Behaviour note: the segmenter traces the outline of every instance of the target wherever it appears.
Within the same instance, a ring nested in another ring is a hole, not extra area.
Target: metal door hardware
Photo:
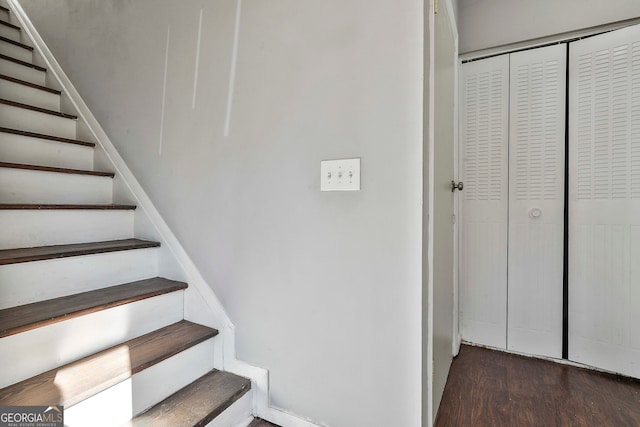
[[[452,192],[455,192],[456,189],[460,191],[462,191],[464,187],[464,185],[462,181],[457,183],[453,180],[451,182],[452,188]]]

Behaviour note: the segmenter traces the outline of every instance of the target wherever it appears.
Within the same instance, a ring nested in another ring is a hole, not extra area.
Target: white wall
[[[467,0],[459,0],[458,25],[460,36],[460,52],[463,53],[586,28],[613,22],[640,17],[640,1],[635,0]]]
[[[224,304],[237,327],[238,358],[270,370],[272,404],[331,426],[416,426],[420,424],[421,350],[422,80],[423,32],[423,2],[419,0],[244,0],[240,20],[237,64],[228,138],[224,136],[237,1],[81,0],[20,0],[28,14],[137,177]],[[319,189],[319,160],[345,157],[362,157],[362,191],[355,193],[321,193]],[[192,105],[200,9],[203,16],[195,109]],[[163,129],[162,122],[165,53],[168,24],[170,31]]]

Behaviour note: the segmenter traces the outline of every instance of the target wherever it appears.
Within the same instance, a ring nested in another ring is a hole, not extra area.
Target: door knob
[[[464,187],[464,185],[462,181],[457,183],[453,180],[451,182],[452,188],[452,192],[455,192],[456,189],[460,191],[462,191]]]

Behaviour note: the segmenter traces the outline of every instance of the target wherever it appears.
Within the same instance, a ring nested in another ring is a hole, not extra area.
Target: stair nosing
[[[27,248],[5,249],[0,251],[0,265],[6,265],[72,257],[115,252],[129,250],[144,249],[160,247],[161,243],[137,239],[123,239],[121,240],[116,240],[86,243],[79,243],[60,245],[52,245]],[[22,255],[9,256],[11,252],[22,251]],[[89,245],[97,245],[92,247]]]
[[[4,127],[0,127],[0,133],[7,133],[15,135],[30,137],[35,138],[48,140],[58,142],[67,143],[89,147],[94,148],[96,144],[95,143],[77,140],[51,135],[43,134]]]
[[[67,372],[75,368],[82,370],[84,364],[99,364],[101,359],[109,357],[110,353],[116,352],[121,348],[128,348],[130,352],[142,354],[144,350],[139,350],[146,345],[158,345],[157,341],[166,341],[165,337],[173,338],[173,346],[150,356],[142,357],[134,365],[115,369],[111,377],[95,379],[92,384],[88,384],[84,376],[84,386],[73,393],[69,391],[63,396],[56,390],[58,402],[46,403],[63,405],[68,408],[103,391],[144,370],[210,339],[218,335],[218,330],[184,320],[172,324],[143,335],[115,345],[86,357],[45,372],[4,388],[0,389],[0,404],[36,404],[32,401],[26,402],[22,400],[32,396],[23,396],[22,390],[33,390],[37,388],[37,393],[45,394],[52,390],[46,390],[48,383],[57,389],[57,387],[53,382],[58,372]],[[180,342],[177,342],[186,328],[194,328],[194,336]],[[41,386],[34,388],[34,384]],[[175,339],[172,334],[176,334]]]
[[[30,87],[36,89],[52,93],[52,94],[61,95],[61,91],[54,89],[41,85],[13,77],[4,74],[0,74],[0,79],[8,81]]]
[[[21,31],[21,27],[15,25],[3,20],[0,20],[0,25],[4,25],[12,28],[16,30]]]
[[[12,44],[14,45],[30,51],[33,52],[34,48],[31,46],[26,45],[17,41],[1,36],[0,37],[0,41]]]
[[[71,174],[83,175],[100,177],[113,178],[115,177],[115,173],[111,172],[105,172],[85,170],[54,167],[37,165],[22,164],[18,163],[0,162],[0,168],[8,168],[26,170],[32,170],[37,171],[58,173]]]
[[[51,115],[56,116],[62,118],[73,120],[77,120],[78,117],[74,115],[59,112],[31,105],[9,100],[0,97],[0,104],[11,106],[13,107],[26,109],[37,112]]]
[[[0,310],[0,338],[9,336],[104,310],[188,288],[186,283],[156,277],[94,290],[27,304]],[[28,321],[30,311],[34,311],[39,314],[46,313]],[[14,324],[3,324],[2,319],[6,321],[13,320]],[[152,289],[141,290],[145,285]],[[109,293],[107,297],[99,295]],[[18,319],[24,323],[15,323]],[[134,289],[136,292],[125,293]],[[63,301],[68,304],[64,307]]]
[[[7,55],[1,54],[0,55],[0,59],[6,60],[26,67],[35,69],[38,71],[42,72],[46,72],[48,70],[44,67],[43,67],[24,61],[17,59]]]
[[[3,210],[134,210],[138,207],[135,205],[111,204],[0,204],[0,211]]]

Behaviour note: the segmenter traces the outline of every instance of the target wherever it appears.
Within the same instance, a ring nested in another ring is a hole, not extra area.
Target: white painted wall
[[[581,29],[633,18],[640,17],[640,1],[636,0],[468,0],[459,0],[458,25],[460,36],[460,53],[466,53],[478,50]]]
[[[236,74],[231,78],[237,2],[233,0],[205,1],[20,0],[31,19],[134,173],[223,303],[237,327],[238,358],[270,370],[272,404],[330,426],[418,426],[421,420],[421,287],[423,1],[350,0],[346,1],[244,0],[240,14]],[[362,191],[355,193],[319,193],[319,160],[354,156],[362,158]],[[201,9],[200,55],[196,52]],[[229,80],[236,82],[229,103]],[[224,130],[229,116],[228,137]]]

